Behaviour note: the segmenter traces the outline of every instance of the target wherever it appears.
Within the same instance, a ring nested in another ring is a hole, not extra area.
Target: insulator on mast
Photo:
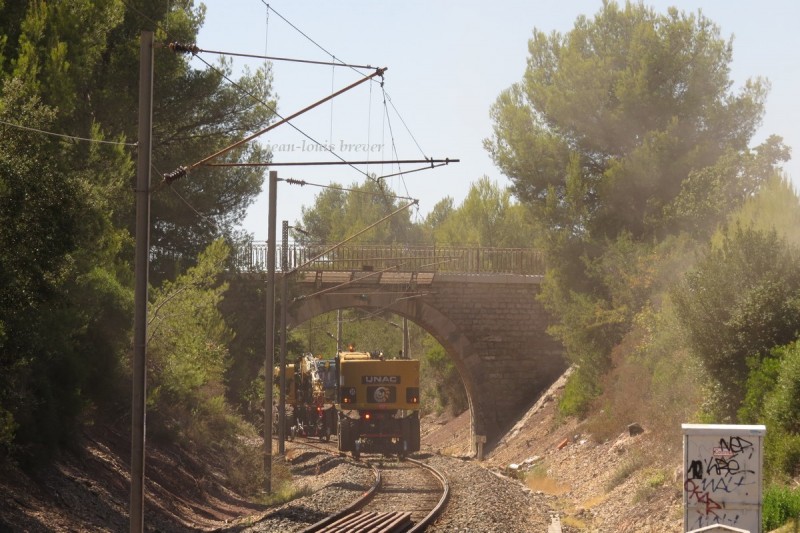
[[[181,166],[171,172],[164,174],[163,178],[165,183],[169,184],[178,179],[186,176],[188,172],[187,167]]]
[[[198,46],[194,43],[188,44],[177,42],[172,42],[168,44],[169,49],[177,53],[190,53],[194,55],[198,54],[200,50]]]

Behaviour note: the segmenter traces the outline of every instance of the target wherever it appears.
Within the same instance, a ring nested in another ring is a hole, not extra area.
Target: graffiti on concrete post
[[[735,527],[755,532],[760,530],[761,470],[761,443],[765,430],[764,426],[706,425],[684,424],[684,527],[688,531],[716,524]]]

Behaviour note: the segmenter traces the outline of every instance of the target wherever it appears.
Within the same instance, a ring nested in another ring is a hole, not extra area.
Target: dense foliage
[[[109,0],[38,0],[30,2],[0,2],[0,452],[22,458],[57,447],[71,437],[75,422],[94,405],[108,411],[128,401],[126,378],[132,312],[135,137],[138,119],[138,84],[141,29],[154,30],[156,41],[193,42],[205,13],[190,0],[169,3]],[[159,46],[155,51],[155,87],[153,137],[153,168],[165,171],[193,163],[268,122],[273,118],[269,71],[246,72],[234,85],[227,82],[231,69],[224,59],[201,69],[192,68],[190,60]],[[159,284],[183,273],[216,238],[237,241],[236,228],[247,206],[260,189],[263,176],[259,169],[225,171],[201,169],[152,197],[153,281]],[[247,146],[224,156],[229,161],[269,157],[259,146]],[[217,367],[202,359],[205,369],[184,385],[200,386],[199,376]],[[198,355],[209,346],[193,346]]]
[[[402,210],[392,217],[388,216],[411,202],[397,197],[384,182],[370,179],[360,185],[356,183],[347,188],[335,183],[318,194],[312,207],[302,207],[302,226],[305,231],[302,238],[313,243],[334,244],[348,239],[368,227],[373,227],[360,235],[352,242],[373,243],[404,243],[418,241],[417,230],[411,222],[411,208]]]
[[[762,517],[762,527],[764,531],[772,531],[787,523],[790,519],[800,520],[800,490],[782,486],[770,486],[765,491],[763,500]]]
[[[528,210],[522,205],[512,199],[510,190],[501,188],[485,176],[471,185],[466,197],[460,206],[454,208],[449,198],[439,202],[425,220],[425,231],[433,242],[476,245],[487,247],[514,248],[530,247],[533,240],[533,227],[528,218]]]
[[[751,148],[753,136],[762,119],[768,81],[749,80],[736,90],[729,76],[734,47],[702,13],[686,14],[672,8],[662,15],[642,4],[608,2],[592,17],[579,16],[570,32],[546,34],[537,30],[529,43],[529,60],[523,80],[501,93],[492,109],[495,134],[484,142],[497,165],[512,181],[512,192],[530,212],[538,246],[546,250],[549,268],[541,299],[556,321],[549,331],[563,342],[568,358],[576,365],[560,405],[563,414],[589,415],[589,428],[598,440],[616,437],[625,423],[646,420],[669,442],[678,442],[681,422],[765,423],[768,429],[765,470],[770,484],[770,525],[780,524],[789,515],[793,496],[778,485],[800,476],[800,434],[796,425],[796,341],[800,336],[797,252],[800,200],[780,172],[780,164],[789,159],[789,150],[774,136]]]
[[[529,44],[530,55],[524,79],[501,94],[494,107],[495,134],[486,144],[499,168],[513,181],[516,195],[537,208],[537,215],[547,229],[579,239],[612,237],[628,231],[637,239],[670,231],[665,211],[675,201],[688,177],[720,162],[720,158],[746,154],[749,141],[761,119],[767,84],[759,80],[750,80],[738,94],[732,94],[728,68],[732,57],[732,45],[719,37],[719,28],[701,14],[687,15],[671,8],[664,16],[641,4],[606,2],[594,18],[580,16],[567,34],[535,32]],[[720,198],[716,201],[737,201],[757,184],[737,174],[727,174],[728,187],[738,191],[739,198]]]
[[[800,272],[796,251],[787,248],[774,232],[767,233],[736,227],[731,235],[725,235],[721,244],[710,251],[686,277],[685,284],[675,294],[675,300],[683,323],[689,335],[688,343],[704,363],[709,374],[719,385],[720,394],[716,399],[720,417],[730,420],[734,416],[743,399],[749,368],[757,368],[773,347],[787,344],[795,340],[800,329]]]
[[[222,240],[215,242],[199,256],[197,265],[190,268],[173,282],[166,282],[158,289],[154,291],[152,304],[149,308],[148,326],[148,404],[155,409],[173,408],[177,405],[185,405],[190,407],[204,388],[217,386],[221,383],[227,357],[226,345],[232,336],[219,310],[219,304],[229,285],[219,281],[229,250]]]
[[[550,266],[543,301],[557,321],[551,332],[564,342],[570,360],[581,365],[569,387],[575,392],[572,412],[585,411],[589,399],[599,392],[599,376],[609,368],[611,350],[632,326],[632,320],[651,293],[646,270],[655,243],[684,229],[702,237],[773,175],[774,165],[788,158],[788,152],[775,137],[753,151],[747,147],[762,116],[767,82],[751,79],[735,94],[728,74],[733,46],[719,36],[719,28],[700,13],[688,15],[672,8],[662,15],[642,4],[606,2],[593,18],[580,16],[567,34],[535,32],[529,44],[529,61],[523,80],[502,93],[493,107],[494,135],[485,143],[496,164],[512,181],[514,194],[529,207],[539,231],[538,244],[546,249]],[[629,285],[642,274],[642,283]]]
[[[114,391],[115,376],[120,376],[119,355],[128,345],[126,338],[132,305],[129,271],[118,257],[131,240],[113,224],[114,200],[124,182],[116,177],[130,172],[130,164],[121,148],[96,146],[88,150],[4,125],[0,143],[0,316],[0,418],[4,427],[0,447],[17,452],[35,452],[61,443],[88,401],[109,401]],[[46,129],[56,124],[56,111],[45,105],[17,79],[6,79],[0,99],[0,120]]]

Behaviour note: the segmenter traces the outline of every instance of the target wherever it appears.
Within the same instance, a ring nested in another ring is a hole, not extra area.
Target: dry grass
[[[597,495],[591,498],[583,503],[583,507],[587,509],[591,509],[603,503],[607,500],[609,495],[607,492],[603,494]]]
[[[647,459],[641,454],[635,453],[622,462],[605,485],[605,490],[610,491],[624,482],[647,464]]]
[[[569,492],[570,488],[569,486],[561,484],[551,478],[544,477],[546,478],[526,478],[525,484],[529,489],[536,491],[540,491],[546,494],[559,496]]]
[[[530,471],[525,477],[524,482],[526,486],[532,490],[542,492],[550,495],[559,496],[569,492],[570,487],[560,483],[556,480],[547,476],[546,470],[541,466]]]
[[[587,523],[583,521],[576,517],[567,515],[569,516],[564,516],[561,520],[561,524],[575,529],[581,530],[585,530],[589,527]]]

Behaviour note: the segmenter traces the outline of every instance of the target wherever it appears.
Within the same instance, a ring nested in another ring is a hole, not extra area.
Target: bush
[[[580,418],[584,418],[588,411],[592,400],[598,395],[598,390],[595,379],[578,367],[577,371],[573,372],[568,379],[561,399],[559,403],[559,413],[563,416],[575,416]]]
[[[800,435],[785,432],[776,426],[767,424],[769,435],[765,442],[765,472],[767,480],[779,482],[800,475]]]
[[[792,489],[785,486],[773,485],[766,489],[763,496],[762,517],[762,530],[766,531],[770,531],[779,527],[786,523],[793,518],[796,522],[800,522],[800,488]]]
[[[742,406],[745,399],[744,386],[752,369],[757,367],[773,348],[793,342],[800,327],[800,271],[797,260],[797,251],[789,246],[774,233],[738,227],[733,232],[723,234],[719,245],[711,248],[695,269],[687,274],[683,283],[673,290],[672,295],[678,311],[677,315],[686,331],[688,344],[720,386],[717,401],[719,411],[732,418]]]
[[[148,439],[166,444],[176,444],[194,456],[202,458],[201,462],[208,472],[217,471],[222,473],[226,480],[226,486],[243,495],[257,495],[264,485],[263,450],[258,429],[245,421],[226,404],[224,397],[220,394],[209,398],[199,399],[192,405],[164,398],[158,409],[148,412]]]
[[[646,465],[648,461],[643,455],[637,453],[632,455],[623,462],[612,475],[606,483],[604,487],[607,492],[609,492],[626,481],[629,478]]]
[[[0,458],[9,453],[13,447],[13,442],[16,429],[16,425],[12,414],[0,406]]]
[[[426,411],[440,413],[448,407],[454,415],[460,414],[469,407],[465,389],[459,373],[457,369],[443,347],[432,340],[426,344],[426,350],[421,360],[421,384],[425,401]]]
[[[769,481],[781,482],[791,479],[800,474],[800,407],[800,341],[773,350],[768,358],[764,359],[760,365],[754,368],[748,381],[747,402],[740,413],[743,422],[753,422],[764,423],[770,433],[765,445],[765,473]]]
[[[770,393],[765,403],[765,410],[768,419],[776,421],[785,431],[800,435],[800,342],[796,342],[776,351],[780,359],[780,367],[777,373],[777,381],[775,387]]]

